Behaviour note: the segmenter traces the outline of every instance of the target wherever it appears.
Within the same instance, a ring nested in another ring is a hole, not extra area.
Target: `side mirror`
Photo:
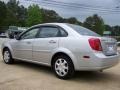
[[[7,36],[11,39],[14,39],[14,35],[13,34],[9,34],[9,36]]]
[[[20,39],[19,35],[16,35],[15,38],[16,40],[20,40]]]
[[[117,45],[120,46],[120,42],[117,42]]]

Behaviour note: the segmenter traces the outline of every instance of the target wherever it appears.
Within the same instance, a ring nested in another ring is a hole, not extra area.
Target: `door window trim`
[[[36,39],[37,37],[37,35],[40,29],[39,25],[38,27],[33,27],[20,34],[19,40],[25,40],[21,38],[23,35],[32,30],[38,28],[39,29],[36,34],[35,37]],[[35,38],[31,38],[29,39],[33,39]]]
[[[50,27],[57,28],[58,29],[58,33],[62,36],[57,36],[55,37],[67,37],[68,35],[67,31],[65,31],[62,27],[55,25],[45,25],[38,27],[40,28],[36,37],[37,38],[43,38],[38,36],[40,32],[42,27]],[[63,30],[66,34],[66,36],[63,36],[61,34],[61,30]],[[44,37],[47,38],[56,38],[54,37]]]
[[[58,27],[60,31],[61,34],[61,30],[65,32],[66,34],[66,36],[60,36],[63,37],[68,37],[68,32],[63,28],[59,26]]]

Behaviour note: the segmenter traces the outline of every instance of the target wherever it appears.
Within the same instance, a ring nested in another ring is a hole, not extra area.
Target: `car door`
[[[28,60],[32,60],[32,54],[33,42],[36,36],[39,29],[40,28],[33,28],[29,30],[24,33],[20,36],[20,40],[16,40],[16,41],[13,46],[14,46],[14,55],[16,59]]]
[[[50,64],[50,59],[52,58],[50,58],[52,54],[52,51],[56,49],[57,47],[58,49],[58,43],[59,39],[58,34],[59,36],[59,29],[57,27],[53,26],[42,26],[40,29],[40,30],[37,36],[37,39],[34,40],[33,47],[33,59],[36,61],[38,61],[44,64]]]

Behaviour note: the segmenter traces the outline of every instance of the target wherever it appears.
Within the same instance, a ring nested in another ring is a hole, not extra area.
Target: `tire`
[[[7,48],[3,51],[3,59],[6,64],[13,64],[14,62],[14,61],[11,54],[10,50]]]
[[[75,70],[74,71],[74,66],[71,59],[67,56],[65,55],[58,55],[60,56],[56,56],[54,59],[54,63],[53,61],[52,67],[56,76],[61,79],[67,79],[71,78],[74,74]]]

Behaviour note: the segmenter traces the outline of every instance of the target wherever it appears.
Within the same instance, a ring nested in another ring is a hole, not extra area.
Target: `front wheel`
[[[75,71],[74,68],[72,61],[68,56],[64,55],[61,55],[54,58],[53,68],[55,73],[58,78],[62,79],[66,79],[71,78],[74,74]]]
[[[11,53],[9,49],[5,49],[3,52],[3,59],[6,64],[10,64],[14,63],[14,59],[13,61]]]

